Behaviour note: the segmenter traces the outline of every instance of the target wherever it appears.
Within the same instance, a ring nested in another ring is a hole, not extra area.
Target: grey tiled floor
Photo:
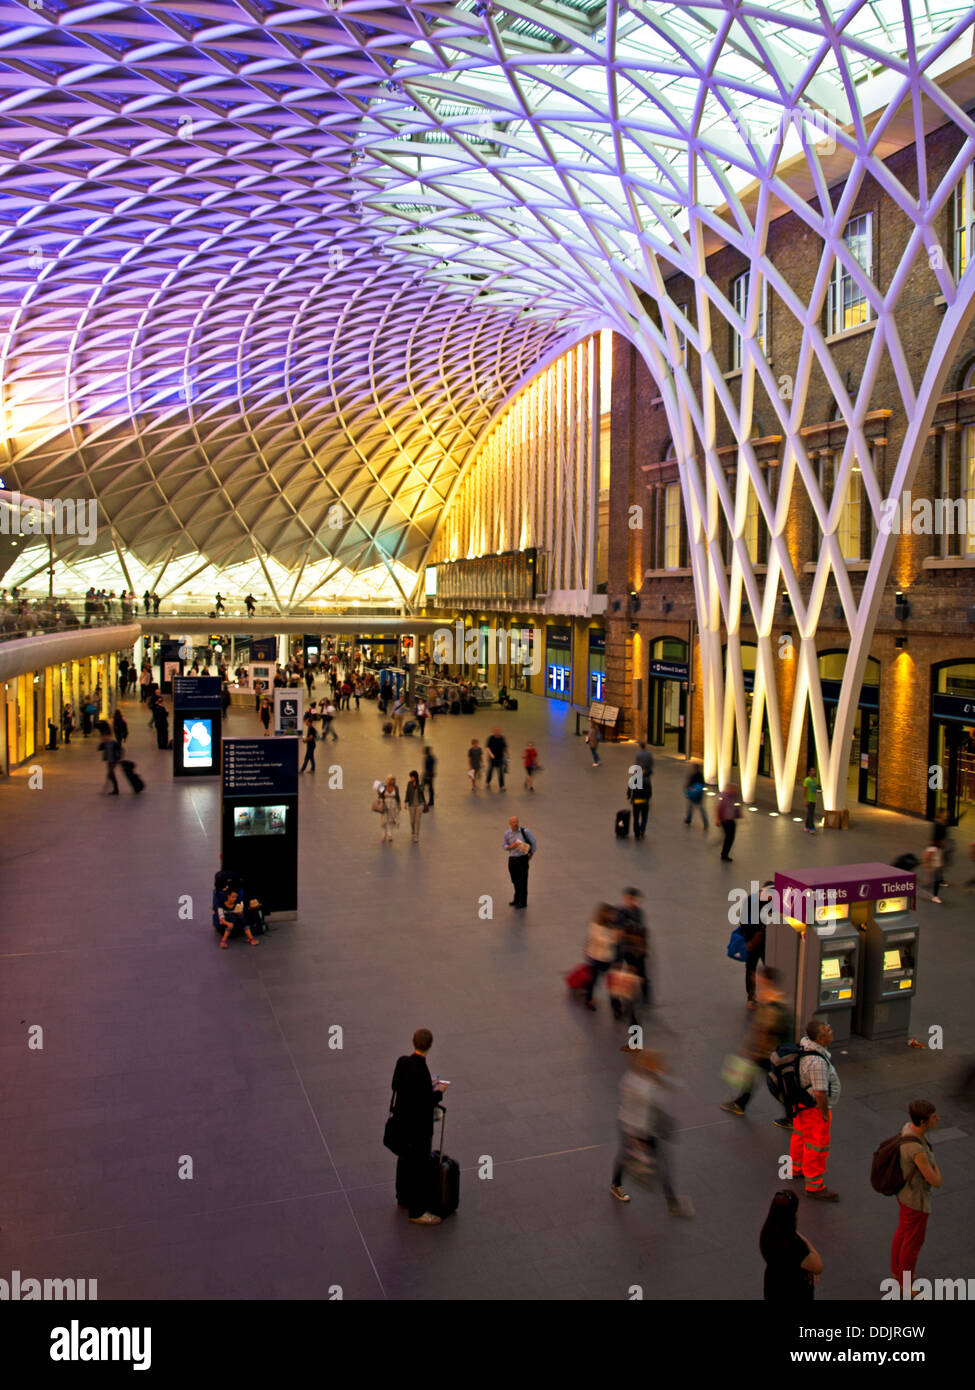
[[[722,1114],[721,1063],[744,1029],[742,969],[726,959],[728,889],[781,868],[884,859],[924,843],[922,825],[884,812],[860,813],[851,833],[806,837],[790,819],[746,814],[731,867],[718,863],[717,835],[681,825],[683,762],[659,757],[648,840],[616,842],[612,830],[632,749],[605,746],[598,771],[560,708],[529,698],[502,722],[514,755],[534,736],[546,768],[532,797],[513,774],[509,793],[467,793],[464,752],[471,735],[488,736],[491,716],[442,720],[427,731],[441,761],[436,810],[422,820],[421,844],[381,845],[370,808],[372,779],[419,765],[418,741],[384,742],[372,707],[340,716],[340,741],[318,749],[319,771],[301,785],[300,913],[257,948],[218,952],[207,905],[219,851],[218,790],[202,783],[174,783],[137,707],[128,706],[132,750],[150,785],[142,799],[98,797],[100,766],[93,740],[42,758],[44,789],[30,790],[26,769],[0,785],[0,1173],[0,1274],[97,1278],[100,1298],[326,1298],[336,1284],[348,1299],[623,1299],[634,1283],[651,1299],[760,1297],[757,1236],[786,1146],[764,1093],[743,1121]],[[944,1191],[937,1197],[921,1273],[967,1277],[972,1271],[973,1108],[950,1097],[950,1076],[960,1057],[975,1053],[970,934],[974,898],[952,886],[944,908],[921,904],[925,932],[913,1031],[944,1027],[945,1051],[913,1051],[901,1040],[836,1045],[843,1087],[829,1172],[843,1199],[836,1208],[803,1207],[801,1226],[826,1259],[820,1299],[876,1299],[896,1213],[868,1185],[869,1156],[915,1094],[931,1095],[958,1136],[943,1146]],[[609,1197],[623,1031],[604,1007],[590,1016],[567,997],[561,975],[579,960],[588,911],[633,881],[647,893],[659,1004],[648,1022],[648,1041],[665,1048],[683,1084],[677,1099],[679,1184],[698,1209],[694,1221],[669,1221],[660,1195],[636,1190],[628,1208]],[[392,1066],[420,1024],[436,1034],[431,1069],[451,1078],[447,1147],[463,1165],[461,1211],[436,1231],[411,1227],[393,1203],[393,1161],[380,1144]],[[512,913],[500,836],[516,812],[539,837],[527,912]],[[250,712],[233,711],[229,733],[256,732]],[[328,790],[328,766],[342,766],[344,790]],[[43,1050],[28,1050],[27,1029],[43,1026]],[[193,896],[194,920],[177,915],[182,894]],[[330,1027],[343,1028],[343,1049],[329,1049]],[[478,916],[483,895],[493,898],[493,918]]]

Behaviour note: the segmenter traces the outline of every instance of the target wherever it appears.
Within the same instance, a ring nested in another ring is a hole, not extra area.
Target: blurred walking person
[[[684,794],[688,804],[687,810],[684,820],[686,826],[690,826],[695,809],[699,811],[704,830],[708,831],[709,823],[704,804],[704,797],[706,785],[701,767],[695,764],[690,769],[685,787]]]
[[[763,1073],[767,1076],[770,1069],[770,1057],[792,1034],[792,1022],[784,1002],[785,994],[781,987],[781,975],[777,969],[763,966],[756,977],[756,1008],[740,1053],[742,1059],[751,1064],[751,1070],[739,1094],[733,1099],[722,1104],[720,1108],[727,1113],[744,1117],[758,1076]],[[788,1113],[784,1111],[783,1116],[773,1121],[779,1128],[791,1130],[793,1126]]]
[[[424,759],[423,784],[426,795],[426,803],[432,809],[434,805],[434,784],[436,773],[436,758],[430,746],[424,746]]]
[[[622,1186],[624,1168],[629,1168],[635,1179],[646,1185],[659,1181],[671,1217],[693,1218],[694,1208],[688,1198],[678,1196],[674,1188],[669,1148],[674,1129],[672,1117],[665,1110],[666,1090],[672,1085],[662,1055],[647,1049],[623,1047],[628,1059],[628,1068],[620,1083],[620,1109],[619,1114],[620,1144],[609,1190],[619,1202],[628,1203],[631,1199]]]
[[[737,821],[741,815],[740,807],[736,803],[734,786],[728,785],[724,790],[719,801],[717,812],[717,819],[724,836],[720,859],[724,862],[732,862],[730,852],[735,840]]]
[[[588,925],[584,956],[592,972],[585,992],[586,1008],[596,1012],[597,1006],[593,999],[593,994],[601,976],[609,971],[618,958],[621,934],[615,909],[606,903],[598,905]],[[614,1013],[619,1011],[614,1004]]]

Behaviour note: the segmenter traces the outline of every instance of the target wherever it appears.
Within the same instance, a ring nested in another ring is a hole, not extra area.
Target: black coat
[[[414,1052],[397,1060],[391,1087],[395,1094],[395,1110],[405,1133],[409,1138],[419,1141],[430,1141],[434,1126],[434,1110],[441,1098],[440,1093],[433,1090],[433,1083],[425,1058]]]

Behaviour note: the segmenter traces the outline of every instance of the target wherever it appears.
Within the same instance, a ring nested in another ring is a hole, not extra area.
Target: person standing
[[[147,588],[142,597],[143,601],[144,614],[149,616],[151,597],[150,593]]]
[[[816,833],[815,821],[816,803],[816,798],[820,788],[814,767],[810,766],[807,771],[807,775],[803,782],[805,805],[805,822],[804,829],[806,833]]]
[[[730,852],[735,840],[737,819],[741,817],[741,811],[735,800],[735,789],[729,784],[724,790],[719,801],[717,812],[717,821],[723,832],[724,837],[720,859],[724,862],[732,862]]]
[[[421,817],[425,809],[425,801],[423,789],[418,772],[411,770],[405,792],[405,803],[407,807],[410,820],[413,843],[419,843],[419,831]]]
[[[425,726],[426,721],[429,714],[429,709],[424,698],[420,697],[417,701],[415,711],[416,719],[418,723],[420,736],[424,736]]]
[[[622,1186],[624,1166],[629,1165],[657,1175],[666,1200],[669,1215],[673,1217],[692,1218],[695,1210],[689,1199],[677,1195],[673,1185],[669,1152],[669,1137],[673,1131],[672,1121],[662,1108],[665,1087],[669,1084],[662,1054],[645,1049],[624,1047],[629,1064],[620,1084],[620,1106],[619,1113],[620,1145],[609,1190],[619,1202],[628,1203],[631,1199]]]
[[[117,681],[120,695],[124,696],[128,680],[129,660],[124,657],[118,662],[117,675]]]
[[[246,611],[248,616],[252,616],[256,610],[256,602],[254,598],[250,593],[244,599]]]
[[[304,758],[300,770],[303,773],[309,765],[312,772],[316,771],[315,756],[317,735],[310,715],[306,715],[303,739],[305,750]]]
[[[496,727],[487,741],[488,763],[486,778],[486,785],[490,786],[493,772],[497,769],[499,790],[505,793],[505,771],[507,759],[507,744],[500,730]]]
[[[695,764],[690,769],[685,787],[684,795],[688,803],[687,812],[684,819],[685,826],[690,826],[695,808],[699,811],[705,832],[709,829],[709,824],[704,804],[704,797],[706,785],[701,767]]]
[[[423,784],[426,795],[426,804],[431,810],[434,805],[434,784],[436,773],[436,759],[430,746],[424,746],[424,757]]]
[[[312,691],[314,680],[314,670],[309,664],[305,669],[304,674],[304,679],[306,686],[308,700],[311,701]]]
[[[218,592],[215,597],[215,611],[218,615],[224,611],[224,601],[220,593]]]
[[[139,679],[140,681],[141,692],[140,696],[141,702],[145,703],[148,697],[150,684],[152,680],[152,675],[150,667],[146,664],[142,668]]]
[[[477,739],[473,739],[468,751],[468,770],[467,775],[471,784],[471,793],[476,794],[482,769],[483,751]]]
[[[508,855],[508,868],[515,896],[508,906],[518,909],[527,908],[527,892],[530,862],[537,849],[537,842],[531,832],[519,824],[518,817],[514,816],[509,819],[509,828],[503,838],[502,847]]]
[[[899,1156],[905,1184],[898,1193],[899,1218],[891,1249],[891,1273],[901,1288],[906,1287],[905,1274],[913,1282],[931,1208],[931,1190],[942,1186],[942,1176],[927,1135],[939,1124],[935,1106],[931,1101],[917,1100],[909,1105],[909,1122],[901,1129],[901,1136],[910,1140],[901,1144]]]
[[[393,842],[393,831],[398,827],[401,802],[400,793],[394,776],[390,775],[386,778],[384,783],[376,782],[375,787],[378,797],[382,831],[381,842]]]
[[[534,774],[539,769],[538,754],[533,742],[529,741],[524,753],[525,780],[524,785],[527,790],[534,793]]]
[[[429,1226],[440,1224],[441,1218],[429,1212],[427,1205],[431,1193],[430,1166],[435,1110],[446,1087],[446,1081],[434,1083],[425,1060],[434,1040],[431,1031],[422,1027],[413,1034],[413,1052],[397,1060],[392,1080],[393,1107],[400,1139],[396,1173],[396,1198],[398,1206],[408,1209],[411,1223]]]
[[[594,719],[590,719],[586,736],[586,741],[592,756],[592,764],[595,768],[601,765],[598,753],[598,745],[600,741],[600,732],[598,723]]]
[[[753,1064],[754,1071],[740,1093],[733,1100],[723,1103],[720,1108],[727,1113],[744,1117],[759,1072],[769,1073],[770,1057],[791,1034],[791,1020],[785,1005],[780,972],[772,967],[763,967],[757,976],[755,1012],[742,1048],[742,1057]],[[792,1122],[785,1112],[782,1117],[773,1121],[777,1127],[792,1130]]]
[[[807,1024],[806,1033],[798,1044],[804,1055],[799,1064],[798,1075],[800,1085],[809,1092],[814,1103],[811,1107],[798,1110],[794,1118],[790,1150],[793,1178],[804,1178],[807,1197],[823,1201],[838,1201],[838,1193],[826,1188],[825,1179],[830,1145],[832,1109],[840,1094],[840,1083],[827,1048],[833,1040],[833,1031],[829,1024],[813,1019]]]
[[[62,730],[64,743],[67,745],[71,743],[71,734],[75,727],[74,711],[71,703],[66,703],[62,712]]]
[[[760,1250],[766,1265],[764,1280],[764,1300],[793,1304],[813,1301],[816,1280],[823,1270],[823,1261],[812,1245],[797,1229],[797,1215],[799,1200],[795,1193],[788,1190],[780,1190],[774,1196],[760,1235]]]
[[[106,770],[106,784],[102,789],[102,794],[119,795],[119,790],[115,770],[120,758],[120,749],[113,735],[111,726],[104,720],[98,720],[97,729],[100,736],[99,746],[101,758],[105,762]]]
[[[259,715],[260,721],[264,729],[264,735],[268,737],[271,715],[271,709],[269,700],[263,697],[260,704]]]

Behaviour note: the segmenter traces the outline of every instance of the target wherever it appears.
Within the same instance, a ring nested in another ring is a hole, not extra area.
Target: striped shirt
[[[801,1084],[811,1091],[825,1092],[827,1096],[827,1104],[830,1110],[839,1098],[841,1089],[839,1079],[830,1059],[830,1053],[813,1042],[807,1035],[800,1040],[800,1047],[805,1054],[799,1065],[799,1079]]]

